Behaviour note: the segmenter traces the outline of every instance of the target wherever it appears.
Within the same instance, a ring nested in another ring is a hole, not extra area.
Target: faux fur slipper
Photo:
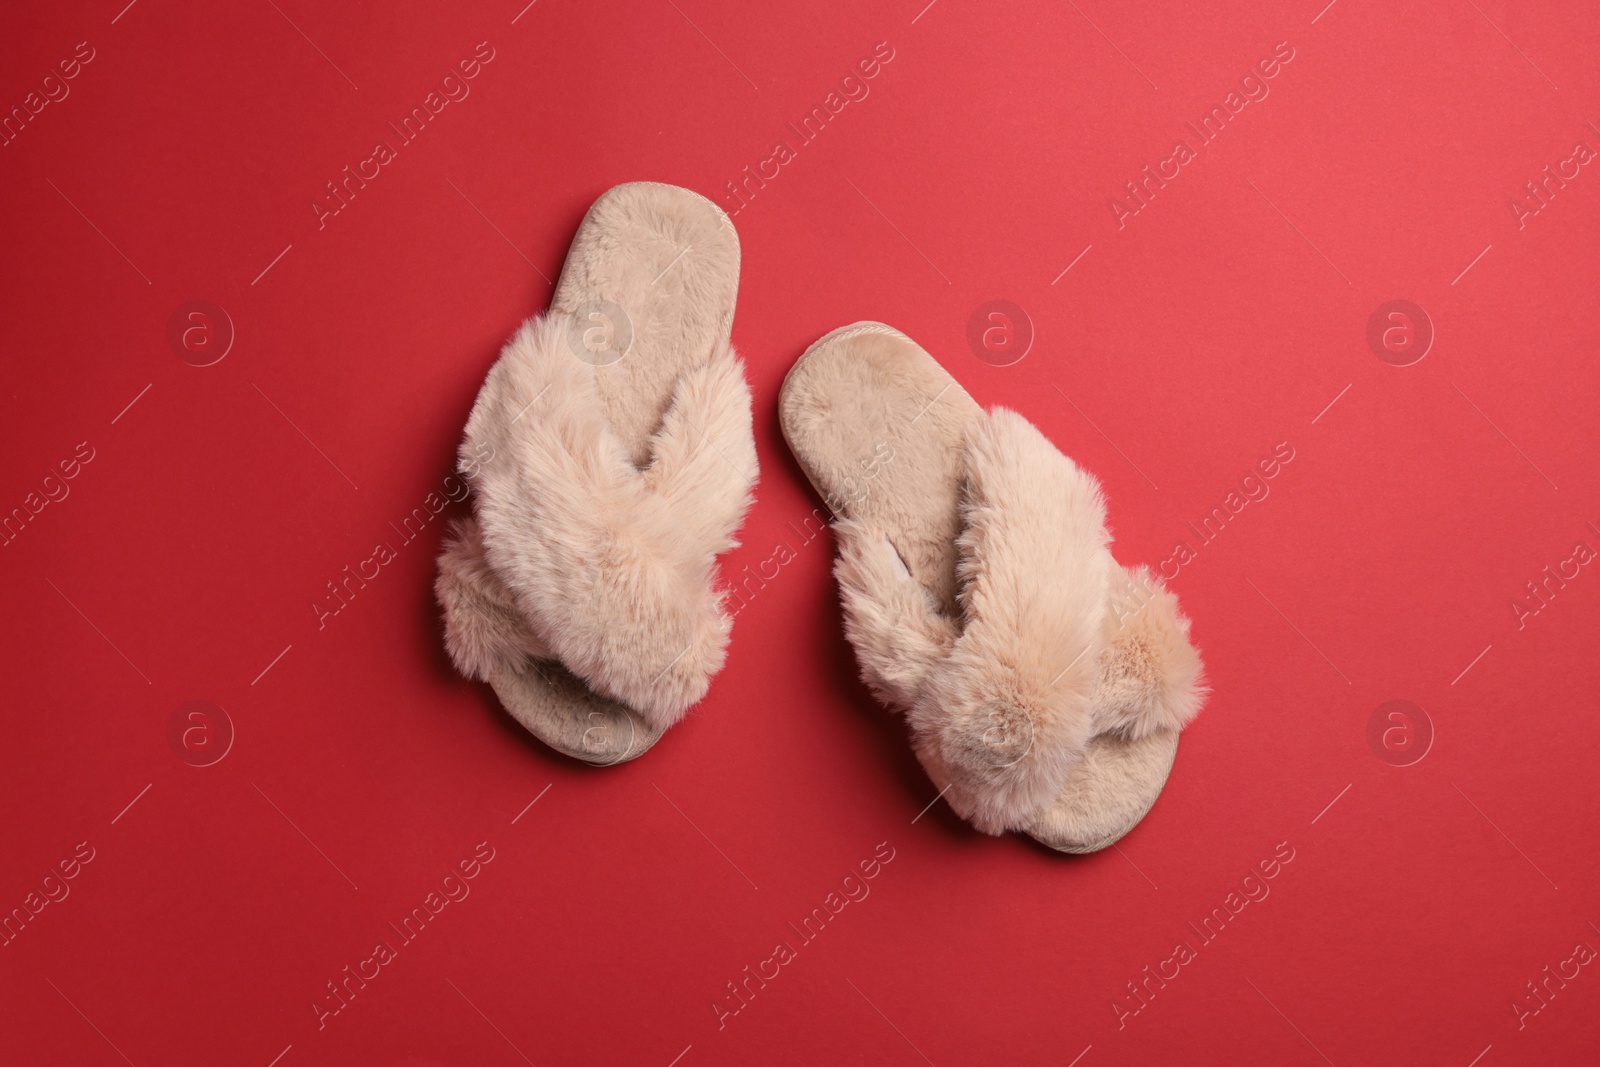
[[[909,338],[883,324],[864,322],[832,332],[811,346],[788,374],[781,392],[781,423],[786,440],[818,492],[834,512],[845,632],[856,651],[863,680],[883,702],[907,716],[918,759],[957,812],[985,833],[1020,830],[1063,852],[1090,852],[1106,847],[1128,832],[1152,806],[1173,764],[1179,729],[1198,712],[1204,697],[1201,665],[1174,597],[1144,568],[1128,572],[1111,558],[1101,487],[1020,415],[1001,407],[985,413],[940,365]]]
[[[525,323],[504,348],[478,395],[460,449],[460,466],[472,486],[475,520],[459,523],[442,551],[436,592],[444,612],[446,648],[461,673],[489,682],[508,711],[548,746],[590,763],[613,764],[642,754],[702,696],[724,661],[731,623],[715,583],[718,555],[732,546],[757,477],[749,391],[729,340],[741,254],[732,222],[715,204],[685,189],[654,183],[632,183],[606,191],[590,208],[574,239],[548,312]]]

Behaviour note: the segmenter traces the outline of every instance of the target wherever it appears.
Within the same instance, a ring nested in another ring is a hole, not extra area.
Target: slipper
[[[986,413],[934,359],[906,336],[883,324],[863,322],[831,332],[810,347],[785,378],[780,401],[783,434],[807,476],[834,513],[845,633],[856,651],[863,680],[879,699],[907,717],[917,758],[956,812],[986,834],[1019,830],[1062,852],[1092,852],[1127,834],[1152,806],[1173,764],[1179,730],[1197,713],[1204,698],[1201,664],[1174,596],[1146,569],[1125,570],[1111,558],[1101,487],[1019,414],[997,407]]]
[[[436,593],[444,613],[446,649],[462,674],[489,682],[510,715],[552,748],[594,764],[615,764],[641,755],[700,698],[724,662],[732,622],[716,584],[718,555],[732,547],[757,477],[749,388],[729,341],[741,252],[731,221],[715,204],[685,189],[654,183],[631,183],[612,188],[593,203],[576,234],[548,312],[528,321],[513,336],[488,374],[466,426],[458,464],[471,486],[475,519],[458,523],[440,555]]]

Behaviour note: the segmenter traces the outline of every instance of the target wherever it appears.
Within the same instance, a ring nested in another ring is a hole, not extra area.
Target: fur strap
[[[508,344],[485,382],[468,423],[460,455],[473,486],[483,561],[521,617],[522,627],[481,629],[508,638],[492,655],[520,657],[531,647],[543,647],[597,692],[632,707],[658,728],[671,726],[701,697],[723,662],[731,624],[715,584],[717,555],[733,546],[757,476],[749,391],[737,355],[725,344],[703,365],[681,376],[660,427],[651,439],[649,465],[639,470],[602,413],[592,368],[574,356],[565,343],[570,316],[556,312],[528,321]],[[444,561],[473,559],[470,544]],[[463,582],[482,575],[463,569]]]
[[[942,614],[931,595],[910,575],[883,531],[848,519],[836,523],[841,550],[835,571],[841,587],[846,633],[857,650],[863,678],[882,700],[907,714],[919,758],[958,813],[989,834],[1023,826],[1053,802],[1092,734],[1112,729],[1136,737],[1166,725],[1180,726],[1197,707],[1198,663],[1173,599],[1145,570],[1131,577],[1112,560],[1100,486],[1016,412],[998,408],[974,423],[967,440],[961,506],[965,528],[957,540],[960,620]],[[1151,661],[1142,652],[1154,643],[1169,656]],[[1182,651],[1194,660],[1185,676]],[[1135,583],[1147,595],[1129,598]],[[1141,624],[1147,604],[1157,610]]]

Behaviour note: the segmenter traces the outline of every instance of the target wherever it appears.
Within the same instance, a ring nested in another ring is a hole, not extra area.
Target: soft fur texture
[[[1105,644],[1093,701],[1098,729],[1136,741],[1164,729],[1181,730],[1199,711],[1209,691],[1204,684],[1201,659],[1188,638],[1190,622],[1179,610],[1176,597],[1143,565],[1130,572],[1117,568],[1110,604],[1105,616]]]
[[[845,596],[846,628],[878,690],[907,709],[917,753],[946,772],[951,806],[984,832],[997,833],[1024,825],[1052,800],[1092,732],[1091,696],[1096,684],[1111,559],[1099,486],[1018,414],[998,408],[975,425],[968,441],[957,576],[963,624],[959,633],[904,571],[884,562],[881,535],[863,540],[855,527],[842,523],[838,577]]]
[[[881,526],[843,517],[833,523],[839,553],[833,570],[840,589],[845,635],[855,650],[862,680],[880,701],[904,715],[913,708],[930,668],[949,654],[960,631],[956,620],[942,612],[930,593],[913,578]]]
[[[436,597],[444,609],[447,652],[464,676],[488,682],[497,669],[521,672],[532,659],[550,659],[550,652],[528,626],[509,589],[489,567],[484,555],[480,530],[475,519],[454,521],[439,558],[440,571],[435,584]]]
[[[1093,736],[1056,794],[1025,819],[1024,829],[1067,851],[1090,852],[1110,842],[1098,839],[1107,812],[1126,812],[1130,822],[1144,813],[1167,771],[1156,749],[1139,744],[1127,748],[1100,743],[1113,736],[1139,743],[1182,728],[1199,712],[1207,694],[1200,657],[1187,638],[1190,623],[1178,609],[1176,598],[1143,566],[1130,571],[1114,565],[1110,595],[1101,615],[1103,634],[1090,709]],[[887,538],[878,527],[843,518],[834,524],[840,550],[834,571],[841,590],[845,632],[856,652],[862,679],[883,703],[907,715],[919,705],[927,681],[956,644],[960,623],[938,610],[931,595],[912,578]],[[937,742],[917,745],[918,757],[940,788],[958,780],[962,773]],[[993,767],[996,760],[990,753],[978,761],[979,770]],[[985,746],[1005,754],[1007,738]],[[956,745],[954,755],[959,762],[963,746]]]
[[[486,565],[501,579],[535,640],[599,693],[632,707],[659,729],[672,725],[704,694],[724,659],[731,624],[714,584],[716,556],[732,546],[757,476],[748,390],[739,360],[724,343],[705,364],[681,376],[660,427],[650,438],[649,465],[640,471],[601,410],[592,368],[567,349],[568,314],[554,313],[529,321],[508,344],[486,381],[468,423],[461,454],[472,479]],[[478,632],[470,628],[450,645],[475,651]],[[482,661],[469,655],[462,670]]]
[[[909,717],[916,749],[935,748],[951,776],[950,804],[989,834],[1017,827],[1052,800],[1093,729],[1089,703],[1102,636],[1100,623],[1111,562],[1099,485],[1049,444],[1035,427],[1014,412],[998,409],[975,425],[968,443],[957,573],[964,627],[948,657],[930,674]]]

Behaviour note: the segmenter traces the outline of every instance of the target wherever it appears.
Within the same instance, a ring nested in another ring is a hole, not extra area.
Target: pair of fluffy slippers
[[[1146,569],[1126,571],[1112,559],[1099,485],[1014,411],[983,411],[925,351],[891,327],[862,322],[819,339],[787,375],[780,401],[783,434],[815,488],[834,511],[844,626],[872,692],[908,719],[917,756],[952,808],[985,833],[1020,830],[1063,852],[1093,852],[1121,838],[1153,805],[1174,760],[1178,733],[1204,700],[1201,666],[1174,598]],[[749,392],[729,340],[740,253],[732,222],[708,200],[673,186],[638,183],[615,187],[594,203],[577,234],[548,313],[523,325],[490,372],[468,422],[460,458],[473,489],[475,520],[460,523],[441,554],[438,587],[450,656],[464,675],[488,681],[512,716],[552,748],[595,764],[617,763],[641,755],[705,693],[724,660],[731,624],[717,586],[717,556],[731,547],[757,477]]]

